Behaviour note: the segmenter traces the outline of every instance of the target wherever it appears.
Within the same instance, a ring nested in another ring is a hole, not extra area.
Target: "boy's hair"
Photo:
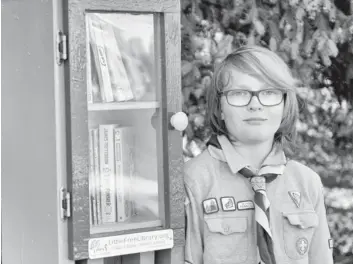
[[[284,108],[283,117],[279,128],[275,135],[274,139],[276,143],[280,143],[284,148],[290,151],[295,148],[296,128],[296,124],[299,114],[298,103],[295,90],[299,82],[294,79],[288,66],[277,54],[265,48],[258,46],[243,46],[227,56],[215,69],[212,80],[212,85],[209,89],[207,95],[207,110],[206,119],[214,134],[229,136],[224,122],[221,118],[221,113],[220,98],[219,94],[228,83],[230,79],[228,74],[231,74],[229,70],[235,70],[258,78],[267,84],[274,87],[285,90],[286,94],[284,98]]]

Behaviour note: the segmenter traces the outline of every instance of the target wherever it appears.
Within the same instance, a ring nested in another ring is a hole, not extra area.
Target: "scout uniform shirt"
[[[254,193],[248,179],[237,172],[248,164],[237,152],[225,136],[217,136],[220,149],[210,146],[202,153],[185,164],[185,186],[187,197],[185,203],[187,221],[186,234],[185,263],[200,264],[234,264],[238,263],[257,264],[258,260],[256,237],[256,226],[254,214]],[[333,264],[332,243],[326,218],[326,212],[323,197],[321,178],[309,168],[295,161],[287,161],[282,150],[275,151],[275,147],[262,164],[268,168],[279,166],[283,167],[281,174],[273,181],[267,184],[267,195],[270,202],[270,222],[273,239],[275,259],[277,264]]]

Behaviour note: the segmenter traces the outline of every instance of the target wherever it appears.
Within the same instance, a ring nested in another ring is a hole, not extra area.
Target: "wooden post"
[[[156,252],[156,260],[155,264],[177,264],[184,263],[184,247],[182,246],[177,246],[171,249],[161,250]]]
[[[147,252],[134,254],[122,256],[122,263],[120,264],[154,264],[155,262],[155,252],[153,251],[149,252]]]

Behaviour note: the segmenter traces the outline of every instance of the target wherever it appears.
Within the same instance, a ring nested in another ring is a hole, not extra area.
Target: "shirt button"
[[[227,234],[230,232],[230,226],[226,224],[224,224],[223,227],[224,232]]]

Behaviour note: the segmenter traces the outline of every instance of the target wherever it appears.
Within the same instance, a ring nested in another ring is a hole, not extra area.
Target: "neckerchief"
[[[267,197],[266,190],[266,184],[272,181],[279,175],[283,174],[286,162],[286,158],[283,151],[278,146],[274,145],[272,150],[263,163],[259,171],[254,171],[234,147],[226,137],[222,135],[223,136],[212,136],[207,144],[210,155],[217,159],[227,163],[234,174],[239,173],[250,180],[250,182],[254,191],[255,213],[257,239],[258,257],[258,264],[276,264],[273,248],[272,233],[271,234],[269,213],[270,207],[270,202]]]

